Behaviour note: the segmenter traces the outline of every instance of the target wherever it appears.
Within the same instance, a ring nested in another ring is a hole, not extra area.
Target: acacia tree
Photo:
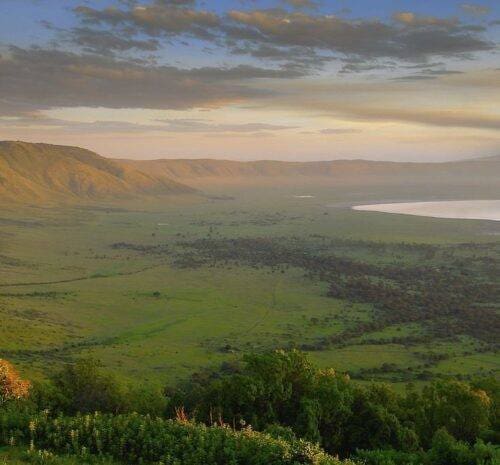
[[[28,396],[30,387],[30,382],[22,379],[17,371],[12,364],[5,360],[0,359],[0,406],[11,400],[17,400],[26,398]]]

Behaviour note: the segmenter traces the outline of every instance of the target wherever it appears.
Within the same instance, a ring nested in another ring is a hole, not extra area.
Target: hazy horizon
[[[110,158],[153,159],[190,159],[312,161],[355,159],[386,161],[437,162],[495,156],[500,150],[500,69],[498,65],[498,42],[500,35],[500,3],[490,0],[471,2],[445,0],[440,2],[394,1],[249,0],[204,2],[195,0],[72,0],[66,1],[4,0],[0,6],[0,139],[18,140],[84,147]]]
[[[227,157],[207,156],[190,156],[178,157],[170,155],[153,157],[115,157],[104,153],[94,152],[103,157],[113,160],[148,161],[160,161],[164,160],[175,161],[191,160],[196,161],[206,160],[222,162],[239,162],[243,163],[262,162],[283,162],[306,163],[351,162],[368,162],[421,163],[433,163],[438,164],[443,163],[467,161],[497,159],[500,155],[472,156],[446,160],[407,160],[383,158],[378,159],[358,157],[354,157],[350,158],[346,157],[318,159],[311,158],[306,160],[300,159],[255,158],[241,159]],[[0,140],[0,143],[5,142],[17,142],[33,144],[44,144],[60,146],[64,145],[41,141],[37,141],[19,140]],[[70,147],[76,147],[92,151],[94,150],[88,147],[75,145]]]

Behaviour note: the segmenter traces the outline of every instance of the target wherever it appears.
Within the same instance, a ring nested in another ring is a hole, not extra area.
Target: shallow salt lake
[[[485,220],[500,221],[500,200],[482,200],[462,201],[445,201],[423,202],[397,203],[382,204],[360,205],[352,207],[354,210],[401,214],[438,218],[461,219],[478,219]]]

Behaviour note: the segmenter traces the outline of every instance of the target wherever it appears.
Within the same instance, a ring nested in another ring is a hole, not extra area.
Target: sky
[[[444,161],[500,154],[500,1],[492,0],[471,3],[451,0],[67,0],[0,0],[0,140],[20,140],[86,147],[105,156],[141,159],[168,158],[197,158],[301,160],[366,159],[404,161]]]

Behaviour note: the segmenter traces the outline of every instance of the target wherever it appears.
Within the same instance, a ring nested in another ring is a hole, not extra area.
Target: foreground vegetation
[[[105,455],[121,460],[126,463],[153,463],[198,465],[251,464],[306,464],[337,465],[340,461],[329,456],[318,447],[299,440],[288,441],[253,431],[249,428],[238,431],[222,426],[207,427],[177,420],[166,420],[133,414],[123,415],[105,415],[96,414],[69,418],[59,417],[52,419],[45,417],[33,417],[31,425],[32,444],[43,448],[82,456],[93,455]]]
[[[17,386],[26,385],[9,364],[9,381],[6,376],[0,382],[3,394],[0,410],[0,440],[2,445],[23,447],[29,452],[20,458],[28,463],[65,464],[65,460],[115,460],[125,464],[139,463],[201,465],[246,464],[328,465],[353,463],[379,465],[495,465],[500,458],[500,386],[495,379],[477,380],[472,384],[456,381],[437,381],[419,391],[409,387],[405,394],[399,394],[386,384],[361,385],[330,369],[318,369],[300,352],[275,351],[271,353],[245,356],[244,362],[235,366],[223,366],[219,371],[199,373],[188,382],[166,388],[159,392],[149,386],[138,392],[121,383],[92,360],[83,360],[58,372],[47,382],[34,384],[29,391],[20,391]],[[56,457],[52,454],[62,454],[68,457]]]

